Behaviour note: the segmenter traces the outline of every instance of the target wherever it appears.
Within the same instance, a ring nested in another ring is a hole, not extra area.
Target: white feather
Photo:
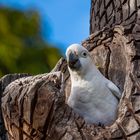
[[[71,82],[72,84],[71,89],[71,93],[68,99],[68,105],[71,107],[78,113],[89,123],[99,124],[100,123],[105,125],[109,125],[110,124],[116,119],[117,115],[118,98],[120,98],[121,94],[119,90],[116,85],[111,82],[111,81],[107,79],[101,74],[92,61],[90,55],[85,58],[81,58],[80,53],[86,49],[77,44],[74,44],[68,48],[66,53],[66,57],[68,57],[68,51],[76,51],[76,55],[77,53],[82,67],[79,71],[75,71],[68,67],[70,74]]]

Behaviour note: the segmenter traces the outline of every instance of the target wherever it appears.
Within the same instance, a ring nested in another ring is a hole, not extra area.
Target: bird
[[[77,43],[70,45],[67,49],[65,54],[68,67],[68,70],[70,74],[71,86],[71,92],[67,102],[68,106],[70,106],[74,111],[75,112],[79,114],[79,116],[83,117],[84,119],[88,124],[103,125],[103,126],[110,125],[116,120],[119,101],[121,97],[121,93],[118,87],[111,81],[104,76],[96,67],[88,50],[81,45],[82,44],[75,44]]]

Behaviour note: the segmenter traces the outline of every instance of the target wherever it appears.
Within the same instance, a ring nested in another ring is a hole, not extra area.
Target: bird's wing
[[[114,83],[109,80],[108,79],[107,86],[114,96],[119,100],[121,97],[121,93],[119,89]]]

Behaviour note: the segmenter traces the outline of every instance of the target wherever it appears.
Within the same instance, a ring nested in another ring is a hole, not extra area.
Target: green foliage
[[[0,10],[0,77],[6,74],[11,73],[28,73],[32,74],[45,73],[51,70],[54,66],[60,57],[60,52],[55,48],[49,44],[43,41],[43,40],[40,34],[39,17],[38,13],[36,12],[28,11],[30,12],[22,12],[10,9],[6,9],[2,8]]]

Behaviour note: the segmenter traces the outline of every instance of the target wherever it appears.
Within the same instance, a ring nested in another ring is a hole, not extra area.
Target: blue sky
[[[90,6],[90,0],[58,0],[9,0],[0,0],[0,5],[6,6],[14,8],[21,10],[35,9],[35,10],[39,11],[39,12],[41,16],[41,27],[43,38],[50,42],[51,43],[57,46],[64,52],[68,46],[69,45],[73,43],[79,43],[83,40],[88,37],[89,33],[89,26]],[[49,34],[48,31],[48,24],[49,26]]]

